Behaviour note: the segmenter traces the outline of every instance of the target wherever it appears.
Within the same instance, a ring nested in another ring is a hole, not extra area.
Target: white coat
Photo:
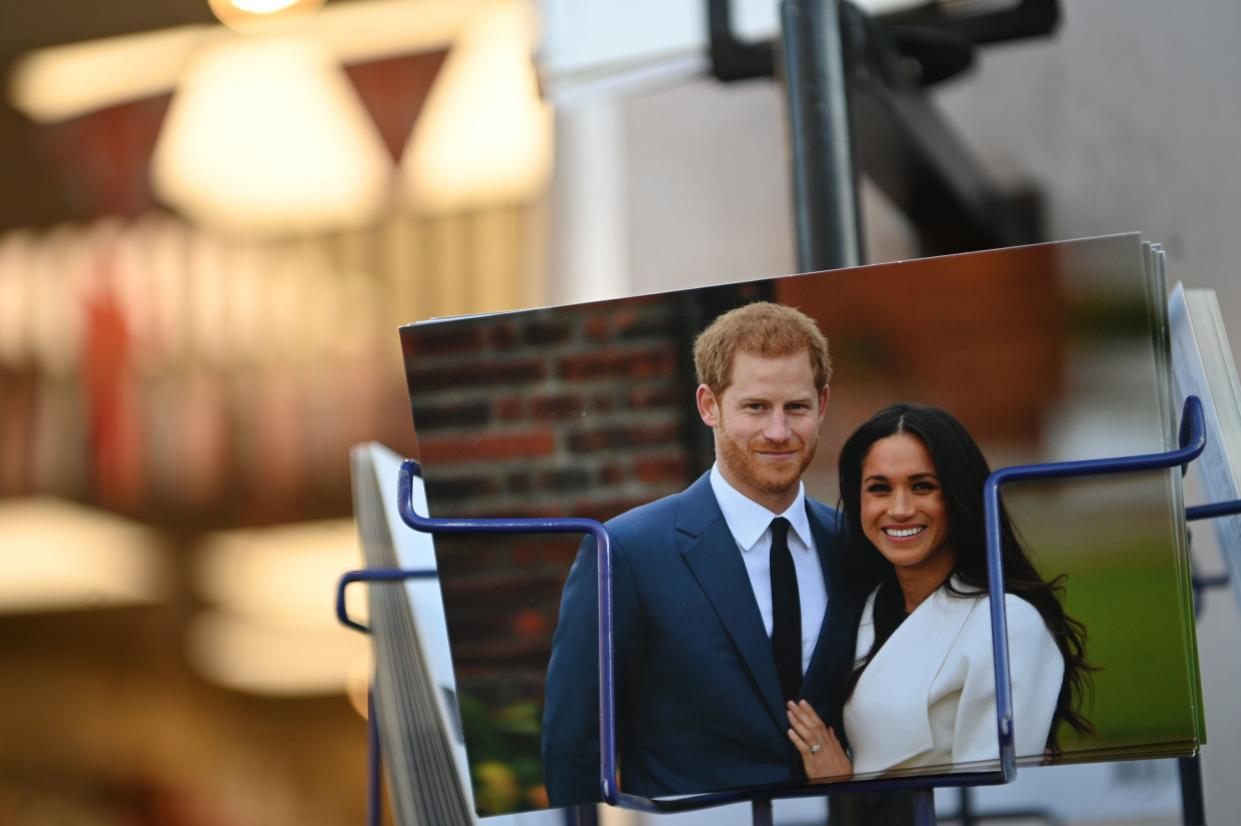
[[[861,675],[843,711],[843,725],[851,744],[854,774],[998,760],[995,687],[988,594],[956,596],[943,586],[917,607],[893,633]],[[1038,757],[1043,754],[1064,675],[1064,662],[1052,636],[1035,608],[1019,596],[1005,595],[1014,709],[1015,744],[1017,757]],[[863,610],[858,631],[856,652],[859,660],[869,652],[874,639],[873,612],[875,596],[872,592]],[[954,580],[956,589],[969,592],[970,588]]]

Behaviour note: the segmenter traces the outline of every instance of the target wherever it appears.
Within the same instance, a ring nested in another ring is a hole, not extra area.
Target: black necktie
[[[797,699],[802,681],[802,646],[800,600],[795,568],[787,540],[790,523],[781,516],[771,522],[770,567],[773,623],[771,640],[776,667],[785,700]]]

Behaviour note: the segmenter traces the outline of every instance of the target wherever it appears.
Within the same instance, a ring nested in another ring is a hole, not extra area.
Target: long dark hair
[[[908,434],[922,441],[933,461],[948,514],[948,542],[954,553],[955,565],[951,574],[975,593],[988,591],[983,488],[991,469],[975,441],[962,424],[945,410],[904,402],[882,410],[858,428],[843,445],[839,461],[840,497],[852,576],[867,590],[878,585],[874,609],[875,644],[851,677],[846,692],[851,692],[864,668],[905,618],[904,601],[893,567],[863,534],[860,517],[863,464],[874,442],[896,434]],[[1064,658],[1064,676],[1048,738],[1048,749],[1058,753],[1057,733],[1062,722],[1081,734],[1094,733],[1094,728],[1080,710],[1091,690],[1090,672],[1095,670],[1085,659],[1086,630],[1082,624],[1065,613],[1062,604],[1065,575],[1044,581],[1026,554],[1002,505],[1000,515],[1005,592],[1019,596],[1037,609]]]

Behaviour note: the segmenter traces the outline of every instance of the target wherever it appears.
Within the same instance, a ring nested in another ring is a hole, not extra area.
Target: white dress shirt
[[[770,571],[771,521],[781,515],[790,522],[788,545],[795,566],[801,611],[802,655],[802,674],[807,670],[827,608],[827,591],[820,560],[815,545],[805,504],[804,487],[800,482],[796,499],[784,513],[776,514],[745,496],[730,485],[715,464],[710,472],[710,483],[725,520],[742,556],[767,635],[771,637],[773,624]]]

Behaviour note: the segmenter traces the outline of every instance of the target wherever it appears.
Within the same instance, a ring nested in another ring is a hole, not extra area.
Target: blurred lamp
[[[152,159],[152,179],[158,195],[202,225],[235,233],[304,232],[363,225],[373,220],[386,200],[392,167],[379,135],[331,50],[319,39],[300,35],[236,37],[203,50],[180,81]]]
[[[106,107],[171,92],[192,54],[203,45],[230,36],[227,28],[198,24],[46,48],[16,57],[9,73],[8,96],[11,104],[38,122],[53,122],[79,116]],[[344,64],[363,62],[447,48],[481,0],[354,0],[348,3],[332,3],[317,14],[297,18],[300,32],[324,40]]]
[[[16,60],[9,75],[8,98],[13,105],[37,122],[54,122],[71,118],[102,108],[167,93],[185,66],[187,58],[198,45],[209,40],[214,35],[207,26],[190,25],[87,42],[62,45],[35,51]]]
[[[343,519],[223,532],[212,535],[203,546],[194,569],[196,588],[207,603],[237,615],[255,618],[268,625],[300,631],[343,631],[333,612],[335,588],[341,574],[361,564],[362,554],[354,520]],[[366,618],[365,587],[349,590],[351,617]]]
[[[203,545],[194,569],[195,586],[210,608],[199,613],[188,628],[187,653],[196,670],[211,681],[238,691],[266,695],[343,694],[357,680],[358,662],[370,648],[366,638],[340,626],[333,611],[336,582],[345,571],[359,566],[362,557],[354,520],[344,519],[216,533]],[[353,588],[348,594],[350,616],[366,621],[366,588]]]
[[[162,563],[162,546],[150,530],[110,513],[51,498],[0,499],[0,613],[87,609],[153,603],[166,596],[167,573]]]
[[[266,29],[272,26],[283,26],[296,25],[306,21],[323,5],[323,0],[208,0],[211,10],[220,21],[231,28],[247,32]]]
[[[530,54],[535,33],[530,5],[520,0],[493,0],[481,6],[464,24],[436,79],[403,154],[402,171],[415,205],[429,212],[444,212],[529,201],[544,188],[552,168],[553,126],[551,107],[540,98],[537,78]]]
[[[346,694],[350,674],[359,658],[366,655],[370,643],[366,637],[340,628],[323,631],[300,631],[268,625],[221,611],[205,611],[199,613],[189,624],[186,652],[197,671],[217,684],[242,692],[272,696]],[[325,612],[331,614],[330,603]]]

